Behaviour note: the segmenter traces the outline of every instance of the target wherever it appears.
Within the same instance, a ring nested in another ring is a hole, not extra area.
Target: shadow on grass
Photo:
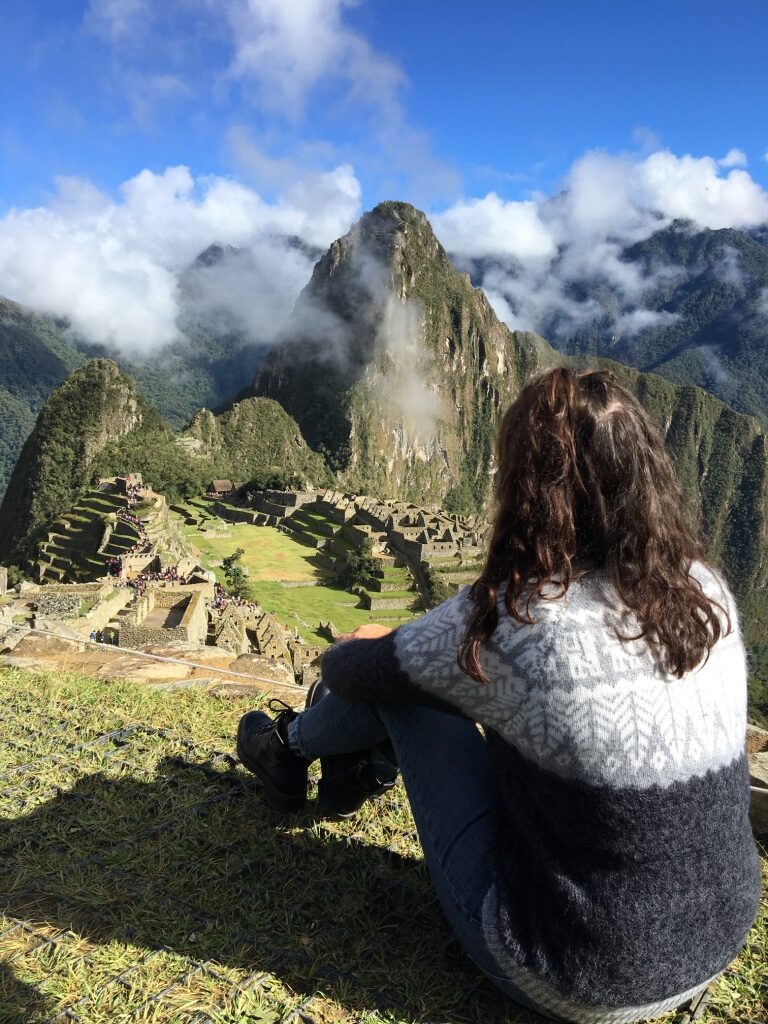
[[[356,1021],[375,1011],[395,1020],[488,1021],[535,1020],[524,1013],[510,1017],[510,1006],[472,965],[452,937],[434,897],[422,862],[386,849],[384,835],[374,836],[372,842],[331,832],[307,813],[291,821],[276,816],[265,806],[256,783],[230,764],[195,764],[168,757],[159,763],[150,782],[99,774],[87,776],[21,818],[0,823],[0,905],[8,916],[57,941],[48,947],[52,971],[76,972],[79,964],[96,963],[101,980],[129,971],[120,985],[136,988],[136,1006],[198,965],[212,963],[222,984],[198,995],[200,1009],[211,1009],[214,991],[266,973],[302,999],[319,993],[346,1008]],[[17,979],[6,968],[2,977],[9,1022],[44,1019],[44,998],[25,986],[31,976],[22,956],[12,960]],[[35,1011],[14,1017],[14,1006],[30,999]],[[57,992],[55,982],[46,983],[46,991]]]
[[[17,979],[8,966],[0,962],[0,1020],[5,1024],[28,1024],[32,1015],[43,1017],[49,1014],[52,1008],[48,1000],[32,986]]]

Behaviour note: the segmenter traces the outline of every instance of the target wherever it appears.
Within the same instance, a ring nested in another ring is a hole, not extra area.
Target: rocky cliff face
[[[484,294],[453,268],[423,213],[404,203],[387,202],[367,214],[322,257],[256,379],[256,392],[277,399],[294,416],[310,446],[325,454],[342,485],[358,491],[466,507],[476,506],[487,493],[493,464],[493,440],[500,413],[532,371],[554,358],[553,349],[536,335],[512,333],[497,319]]]
[[[55,389],[44,405],[11,476],[0,510],[0,561],[15,560],[31,554],[36,538],[46,526],[71,505],[90,481],[90,471],[95,459],[106,446],[139,427],[146,420],[158,417],[141,400],[132,379],[123,375],[115,364],[109,360],[97,359],[86,364]]]

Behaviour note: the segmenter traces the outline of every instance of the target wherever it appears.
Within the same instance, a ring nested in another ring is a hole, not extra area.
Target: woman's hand
[[[350,640],[363,639],[376,639],[387,635],[392,632],[391,628],[375,623],[360,625],[352,632],[338,635],[335,643],[342,643]]]

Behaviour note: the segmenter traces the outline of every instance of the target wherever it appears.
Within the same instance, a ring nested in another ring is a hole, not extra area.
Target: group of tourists
[[[213,608],[217,610],[222,611],[231,605],[231,606],[244,609],[257,614],[262,610],[260,605],[256,602],[248,600],[244,598],[231,595],[217,582],[215,586],[213,602]]]
[[[145,582],[177,583],[183,585],[187,583],[186,576],[180,575],[176,566],[171,567],[163,568],[156,570],[143,572],[136,578]]]
[[[145,570],[132,579],[125,582],[125,584],[133,588],[136,597],[140,598],[146,591],[149,583],[176,583],[180,585],[185,585],[187,581],[185,576],[179,574],[176,566],[163,569],[149,571]]]
[[[117,514],[117,518],[130,524],[137,528],[141,534],[144,532],[143,522],[138,517],[127,511],[121,509]]]
[[[102,630],[90,631],[89,640],[92,642],[103,644],[118,645],[118,635],[114,632],[109,632]]]
[[[139,540],[129,549],[123,552],[123,556],[128,555],[146,553],[151,547],[151,541],[147,533],[142,520],[138,517],[122,509],[117,515],[120,520],[127,523],[135,528],[139,535]]]
[[[135,483],[126,485],[126,493],[128,500],[129,508],[136,504],[141,500],[146,489],[142,483]]]

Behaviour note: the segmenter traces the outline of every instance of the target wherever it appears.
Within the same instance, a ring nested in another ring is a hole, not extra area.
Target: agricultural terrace
[[[394,627],[412,619],[417,614],[406,609],[383,609],[371,611],[359,606],[359,597],[333,584],[316,560],[316,553],[287,534],[272,527],[226,522],[210,517],[197,526],[185,525],[179,516],[180,528],[184,538],[199,558],[202,565],[216,573],[218,582],[226,584],[220,567],[222,560],[241,547],[244,551],[241,563],[248,573],[248,596],[276,616],[279,621],[292,628],[298,628],[308,642],[326,642],[316,632],[320,621],[330,621],[343,632],[350,631],[365,623],[378,622]],[[299,587],[285,587],[285,583],[304,582],[311,585]],[[195,514],[200,515],[200,506],[194,505]]]

